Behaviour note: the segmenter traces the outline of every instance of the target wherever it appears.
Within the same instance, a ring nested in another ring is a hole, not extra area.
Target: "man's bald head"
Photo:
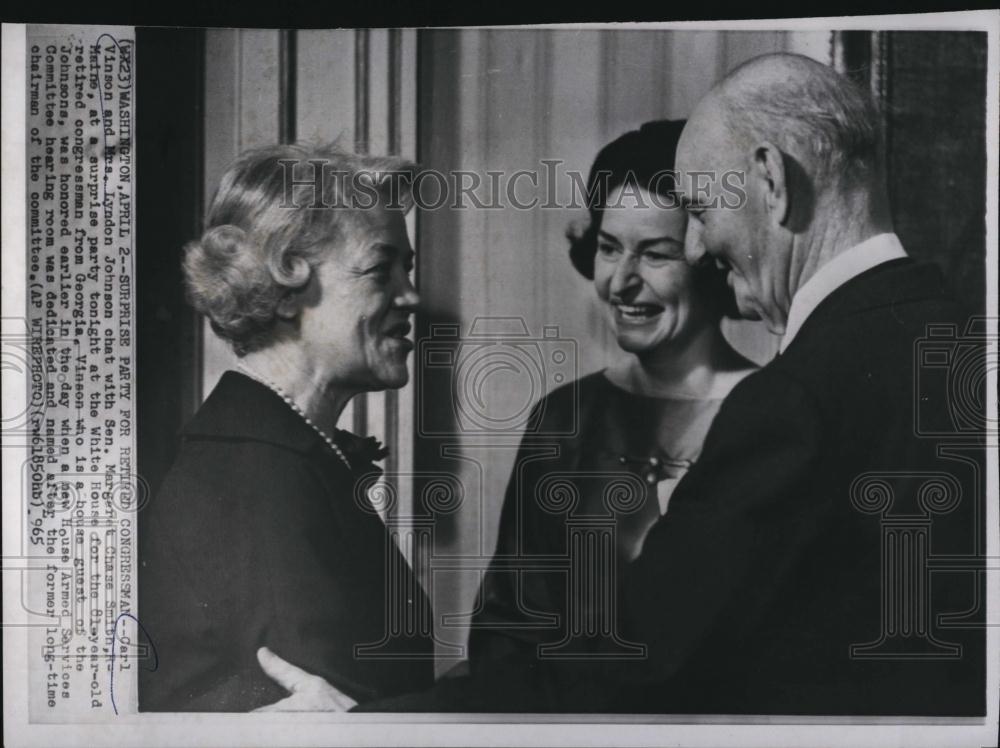
[[[743,151],[762,141],[772,142],[790,156],[796,158],[815,181],[818,189],[870,185],[881,178],[881,130],[878,113],[870,96],[866,91],[828,66],[804,56],[780,53],[754,58],[730,72],[712,91],[705,103],[715,108],[723,118],[732,144]]]
[[[825,65],[800,55],[774,54],[756,58],[735,69],[699,103],[685,127],[677,148],[678,185],[691,215],[686,252],[689,262],[700,262],[706,254],[730,270],[729,278],[743,316],[763,318],[774,332],[782,331],[794,293],[819,265],[835,253],[890,224],[881,161],[881,130],[875,106],[866,92]],[[725,188],[740,184],[741,192]]]

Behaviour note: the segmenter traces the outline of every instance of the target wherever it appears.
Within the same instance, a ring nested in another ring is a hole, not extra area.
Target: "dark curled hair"
[[[656,197],[655,204],[664,207],[680,204],[676,197],[675,154],[685,120],[658,120],[643,124],[640,129],[627,132],[601,149],[592,165],[587,182],[587,202],[589,221],[585,226],[571,225],[565,233],[570,242],[569,255],[574,268],[588,279],[593,279],[598,234],[608,198],[616,189],[625,185],[629,190],[641,189]],[[738,316],[735,299],[725,280],[725,276],[707,257],[696,269],[696,280],[699,290],[719,316]]]

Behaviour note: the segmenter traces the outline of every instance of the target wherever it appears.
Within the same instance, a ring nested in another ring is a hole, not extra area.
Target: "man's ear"
[[[765,204],[769,214],[777,225],[784,225],[788,220],[790,203],[788,191],[789,184],[782,153],[778,147],[771,142],[765,141],[755,146],[752,156],[751,162],[754,175],[763,186],[765,198]]]

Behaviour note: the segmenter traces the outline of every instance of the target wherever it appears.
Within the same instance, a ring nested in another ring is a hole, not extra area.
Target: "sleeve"
[[[263,616],[246,603],[251,595],[260,591],[260,572],[251,532],[240,511],[244,483],[228,469],[237,462],[233,456],[188,445],[141,519],[140,540],[143,548],[138,615],[151,651],[156,651],[155,663],[140,669],[140,708],[145,711],[242,711],[280,699],[284,690],[256,674],[260,667],[246,654],[251,639],[260,635]],[[242,615],[253,609],[254,617],[247,618]],[[228,464],[215,458],[228,458]]]
[[[267,677],[255,659],[258,647],[267,646],[289,661],[317,673],[356,699],[372,698],[374,691],[359,684],[350,644],[366,636],[353,623],[366,602],[355,600],[340,579],[365,572],[363,560],[352,562],[341,527],[324,508],[330,502],[323,485],[300,457],[261,445],[248,445],[222,453],[217,447],[186,463],[182,475],[158,498],[157,552],[149,560],[158,566],[148,571],[147,609],[140,611],[141,620],[159,654],[159,668],[144,678],[144,704],[147,709],[177,711],[247,711],[278,700],[287,694]]]

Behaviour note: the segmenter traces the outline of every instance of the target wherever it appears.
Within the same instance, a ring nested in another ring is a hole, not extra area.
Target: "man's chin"
[[[756,306],[750,300],[737,295],[736,300],[737,308],[741,318],[749,320],[758,320],[762,319],[762,315]]]
[[[392,389],[399,389],[409,384],[409,373],[405,365],[384,366],[371,370],[366,382],[362,389],[369,392],[377,392]]]
[[[382,389],[399,389],[407,385],[409,381],[409,374],[404,370],[402,374],[395,374],[386,376],[381,379]]]

